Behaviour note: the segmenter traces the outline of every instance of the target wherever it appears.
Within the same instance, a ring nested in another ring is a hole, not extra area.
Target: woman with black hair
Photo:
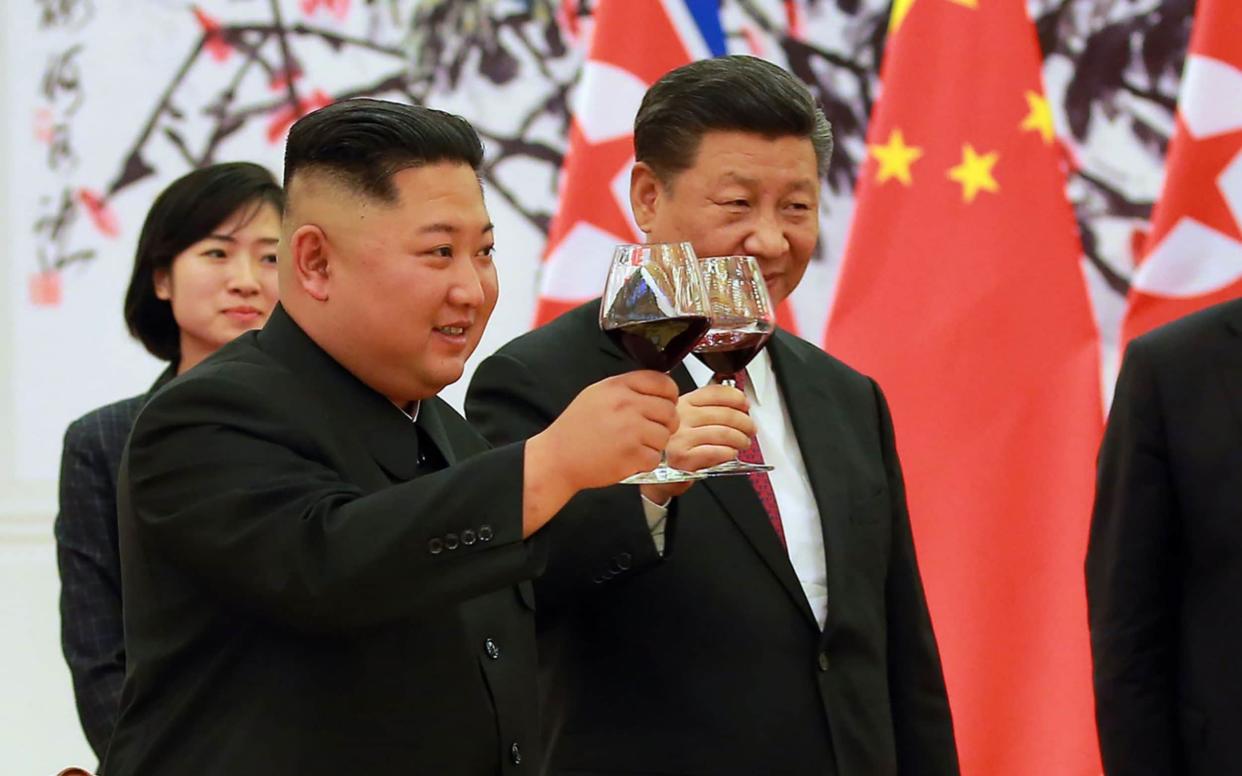
[[[123,449],[135,418],[147,399],[165,383],[194,366],[240,334],[262,326],[277,302],[276,250],[285,193],[268,170],[252,163],[223,163],[196,170],[175,181],[158,196],[148,214],[139,241],[123,311],[130,332],[154,356],[170,363],[148,392],[94,410],[73,422],[65,434],[59,487],[60,503],[55,529],[61,583],[62,647],[72,675],[79,717],[92,749],[102,760],[115,724],[125,671],[116,511],[116,479]]]

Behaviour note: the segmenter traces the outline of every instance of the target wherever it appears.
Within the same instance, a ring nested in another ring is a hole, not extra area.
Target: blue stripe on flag
[[[685,0],[685,4],[693,17],[706,46],[713,56],[723,56],[726,52],[725,38],[720,18],[720,0]]]

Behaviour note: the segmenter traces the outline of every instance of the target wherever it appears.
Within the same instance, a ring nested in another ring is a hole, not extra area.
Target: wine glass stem
[[[732,388],[738,388],[736,379],[736,375],[722,375],[720,379],[720,384]],[[735,461],[740,458],[740,454],[735,454],[734,459]]]

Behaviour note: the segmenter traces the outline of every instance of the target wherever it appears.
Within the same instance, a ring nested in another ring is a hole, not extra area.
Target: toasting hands
[[[748,414],[749,406],[744,393],[736,388],[712,384],[696,390],[680,397],[677,404],[679,423],[675,433],[670,437],[666,450],[671,467],[687,471],[695,471],[733,460],[750,446],[751,438],[755,433],[755,424]],[[644,497],[657,504],[664,504],[670,499],[685,492],[693,482],[654,484],[640,486]]]
[[[577,491],[615,484],[628,476],[655,467],[679,422],[678,388],[671,378],[658,372],[643,369],[608,378],[586,387],[549,427],[527,441],[525,451],[524,508],[524,536],[541,528]]]

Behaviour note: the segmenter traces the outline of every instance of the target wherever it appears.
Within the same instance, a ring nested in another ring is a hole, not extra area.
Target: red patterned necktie
[[[747,475],[767,514],[770,522],[783,546],[787,547],[779,508],[768,473],[760,471]],[[751,436],[751,446],[740,453],[737,459],[747,463],[765,463],[757,436]],[[745,369],[732,376],[739,390],[745,390],[747,378]],[[716,375],[717,381],[722,376]]]

